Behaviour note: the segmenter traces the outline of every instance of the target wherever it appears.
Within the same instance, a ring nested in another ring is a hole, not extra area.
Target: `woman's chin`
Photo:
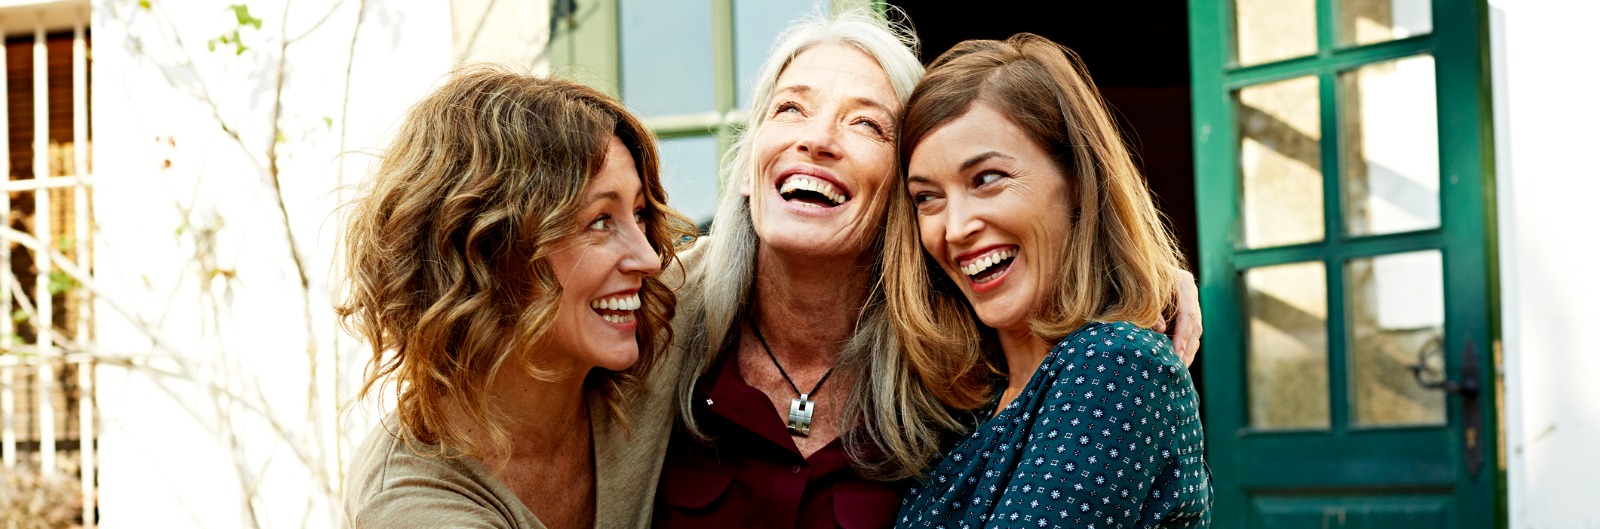
[[[853,261],[868,251],[866,243],[862,241],[866,236],[853,236],[849,232],[818,230],[806,230],[804,226],[787,226],[788,229],[775,230],[770,234],[757,234],[763,246],[777,254],[809,258],[828,259],[832,261],[844,260]]]
[[[597,360],[595,367],[612,371],[624,371],[632,367],[638,362],[639,356],[637,347],[633,347],[608,353],[600,356]]]
[[[999,310],[985,310],[980,306],[976,312],[979,320],[985,326],[1000,332],[1031,332],[1030,318],[1026,317],[1027,311]]]

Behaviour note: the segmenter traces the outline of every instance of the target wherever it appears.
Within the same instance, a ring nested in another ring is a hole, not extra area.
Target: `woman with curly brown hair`
[[[692,235],[692,224],[666,206],[653,139],[647,129],[612,98],[574,82],[478,68],[459,73],[412,109],[360,198],[352,206],[345,245],[347,281],[337,309],[345,326],[372,346],[362,396],[379,393],[392,382],[397,408],[361,445],[349,470],[346,499],[350,526],[572,527],[635,525],[638,508],[612,508],[608,501],[642,503],[647,493],[610,494],[596,468],[610,468],[600,438],[627,427],[626,398],[665,351],[676,297],[655,275],[675,259],[675,245]]]

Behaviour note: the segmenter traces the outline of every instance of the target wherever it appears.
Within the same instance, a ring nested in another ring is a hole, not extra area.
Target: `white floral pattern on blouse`
[[[914,487],[903,501],[896,526],[959,529],[994,527],[1085,529],[1202,528],[1210,527],[1210,474],[1203,461],[1204,444],[1196,394],[1188,370],[1173,352],[1167,336],[1124,322],[1087,324],[1055,345],[1017,398],[956,446],[921,485]]]

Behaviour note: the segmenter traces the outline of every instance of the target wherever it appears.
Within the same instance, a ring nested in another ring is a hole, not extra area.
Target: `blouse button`
[[[798,465],[796,465],[791,468],[791,473],[793,474],[797,474],[801,472],[802,471],[802,467]]]

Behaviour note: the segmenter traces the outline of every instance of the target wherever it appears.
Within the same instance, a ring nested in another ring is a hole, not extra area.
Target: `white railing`
[[[55,330],[51,283],[53,264],[48,252],[59,245],[52,223],[51,192],[68,187],[73,193],[71,245],[77,270],[90,272],[90,242],[88,102],[88,49],[82,16],[73,25],[72,66],[73,166],[68,177],[50,174],[49,79],[46,31],[42,21],[33,30],[33,177],[0,182],[0,211],[12,211],[10,192],[33,192],[34,204],[32,235],[39,243],[30,248],[36,273],[31,299],[12,271],[12,240],[0,241],[0,306],[6,313],[0,315],[0,426],[0,460],[9,470],[18,464],[17,399],[18,374],[33,371],[36,396],[29,414],[37,426],[38,452],[41,473],[48,474],[57,471],[56,367],[76,366],[79,468],[83,499],[83,521],[86,528],[95,527],[96,417],[93,382],[94,357],[82,352],[91,341],[91,301],[88,289],[80,289],[72,300],[73,329]],[[0,104],[0,174],[11,175],[9,126],[10,118],[5,104]],[[26,315],[35,335],[34,343],[19,343],[12,313],[14,306]],[[0,70],[0,101],[8,100],[5,68]],[[0,65],[6,64],[6,49],[0,45]]]

